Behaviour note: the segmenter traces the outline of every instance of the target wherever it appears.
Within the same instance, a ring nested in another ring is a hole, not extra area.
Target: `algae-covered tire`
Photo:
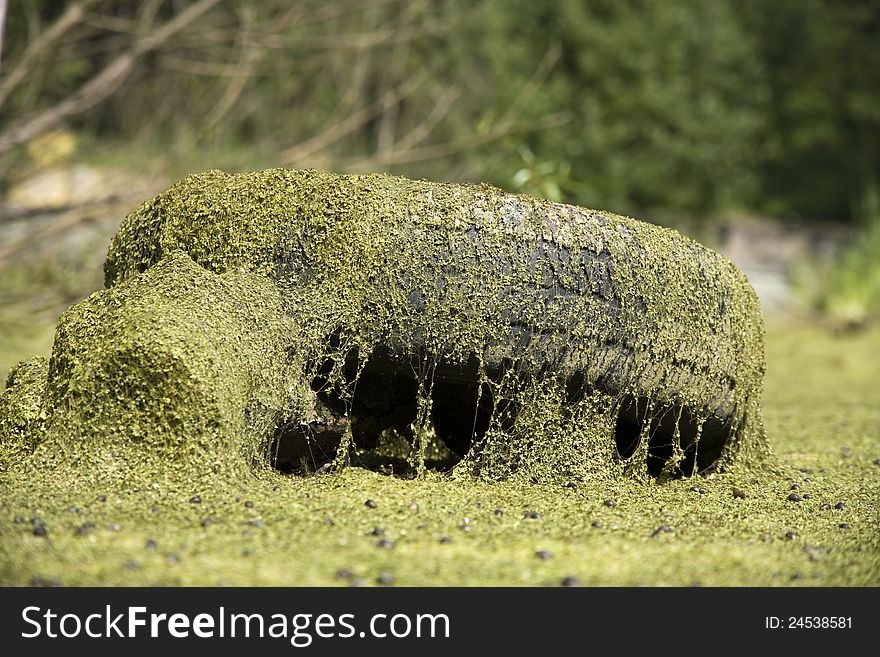
[[[145,271],[171,251],[182,249],[199,265],[216,272],[242,268],[269,277],[286,294],[289,314],[310,331],[324,331],[325,346],[308,342],[311,353],[349,362],[348,372],[334,384],[348,402],[357,405],[356,379],[373,378],[361,387],[362,413],[396,414],[391,397],[365,402],[364,388],[394,390],[382,377],[409,378],[432,392],[438,421],[454,424],[455,404],[484,387],[511,394],[505,413],[526,409],[532,424],[507,422],[528,443],[557,420],[539,419],[536,397],[546,393],[572,403],[597,393],[614,402],[609,407],[619,458],[628,459],[645,437],[656,445],[647,453],[649,471],[657,475],[671,458],[682,472],[704,469],[761,437],[760,398],[763,370],[763,330],[757,298],[742,273],[723,257],[672,230],[616,215],[507,193],[487,186],[424,182],[383,175],[352,176],[278,169],[247,174],[203,173],[185,179],[129,216],[112,242],[105,268],[107,286],[117,285]],[[586,434],[571,439],[571,446],[593,444]],[[472,436],[478,422],[469,418]],[[490,412],[498,416],[497,397]]]

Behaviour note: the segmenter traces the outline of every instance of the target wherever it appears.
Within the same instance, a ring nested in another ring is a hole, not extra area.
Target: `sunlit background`
[[[19,358],[49,351],[57,314],[102,285],[101,267],[108,242],[125,213],[187,173],[208,169],[247,170],[278,166],[352,172],[383,171],[438,180],[487,182],[508,190],[618,212],[672,226],[724,252],[745,271],[760,295],[769,322],[820,322],[837,331],[863,330],[880,316],[880,3],[875,0],[548,0],[144,0],[0,0],[0,378]]]

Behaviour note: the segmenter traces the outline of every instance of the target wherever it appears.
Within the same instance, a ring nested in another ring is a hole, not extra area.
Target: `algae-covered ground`
[[[304,477],[265,473],[236,487],[207,487],[169,496],[145,482],[141,490],[114,489],[27,485],[0,474],[0,583],[7,585],[51,584],[72,585],[561,585],[880,586],[880,348],[880,329],[837,335],[817,326],[769,325],[763,417],[778,467],[680,479],[663,484],[610,479],[604,487],[489,483],[428,473],[421,479],[400,479],[357,467]]]

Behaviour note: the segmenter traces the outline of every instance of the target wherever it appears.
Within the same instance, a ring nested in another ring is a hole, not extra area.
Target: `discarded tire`
[[[759,404],[763,372],[762,326],[758,302],[743,275],[722,257],[673,231],[628,218],[501,192],[491,187],[422,182],[380,175],[346,176],[310,171],[272,170],[249,174],[206,173],[188,177],[129,216],[112,242],[105,267],[107,289],[63,318],[50,371],[46,405],[77,410],[67,401],[59,378],[80,376],[73,369],[102,358],[130,307],[142,311],[148,294],[150,311],[161,316],[163,300],[203,278],[237,279],[236,284],[190,299],[194,306],[186,324],[162,323],[163,343],[179,343],[176,372],[193,375],[186,358],[205,365],[215,386],[232,373],[217,373],[233,354],[247,353],[234,399],[216,399],[217,416],[200,422],[172,396],[164,408],[151,407],[152,424],[174,432],[169,413],[192,433],[198,425],[227,437],[217,442],[234,446],[229,458],[265,452],[294,466],[299,459],[344,462],[352,450],[371,449],[394,433],[416,444],[409,460],[423,468],[432,439],[455,454],[456,472],[474,472],[489,478],[523,476],[533,481],[611,473],[669,478],[756,457],[765,449]],[[222,307],[271,316],[255,336],[223,333],[242,329],[199,317],[210,314],[211,295]],[[241,276],[260,282],[254,290],[273,289],[272,309],[254,300]],[[94,379],[79,391],[94,400],[106,396],[106,380]],[[188,354],[187,336],[204,323],[207,333]],[[130,416],[139,406],[116,396],[115,409]],[[160,380],[163,390],[176,385],[173,372]],[[137,339],[149,342],[150,326],[140,326]],[[161,348],[150,367],[163,370]],[[269,350],[252,343],[257,339],[273,343]]]

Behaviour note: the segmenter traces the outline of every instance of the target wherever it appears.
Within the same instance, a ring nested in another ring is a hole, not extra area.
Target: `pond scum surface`
[[[728,262],[671,231],[621,217],[507,195],[491,188],[423,183],[381,176],[350,177],[276,170],[254,174],[191,176],[129,216],[111,246],[106,266],[107,288],[67,311],[58,323],[51,359],[33,358],[15,368],[0,399],[0,583],[7,585],[810,585],[880,585],[880,331],[833,336],[818,328],[770,327],[762,422],[763,328],[751,288]],[[389,345],[413,375],[402,383],[369,370],[370,354]],[[558,265],[549,275],[520,247],[531,234]],[[368,393],[410,386],[402,409],[365,412],[388,402]],[[467,374],[464,385],[443,391],[441,363]],[[623,343],[627,367],[589,368]],[[565,258],[583,255],[587,280],[567,280]],[[467,441],[456,430],[456,402],[473,419]],[[540,295],[551,286],[579,291],[572,297]],[[528,328],[531,340],[512,341],[510,327]],[[510,301],[514,283],[523,284],[525,304]]]

